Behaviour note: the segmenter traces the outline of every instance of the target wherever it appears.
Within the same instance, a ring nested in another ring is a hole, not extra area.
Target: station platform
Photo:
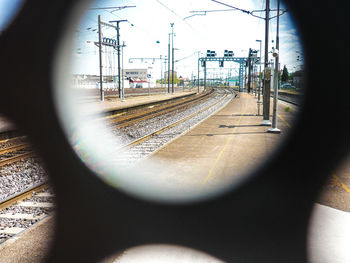
[[[265,161],[279,144],[286,137],[293,126],[293,122],[298,110],[295,106],[282,102],[278,103],[278,126],[281,130],[280,134],[267,133],[269,126],[261,126],[262,116],[258,114],[257,98],[253,95],[245,93],[239,93],[239,95],[220,110],[184,134],[168,144],[149,157],[146,161],[156,160],[163,168],[167,167],[167,174],[152,173],[152,182],[162,187],[176,189],[183,191],[189,191],[194,188],[205,190],[212,189],[228,182],[239,180]],[[348,252],[345,243],[350,235],[348,221],[350,213],[344,212],[316,204],[311,226],[309,241],[309,247],[311,251],[310,263],[335,263],[348,262]],[[48,241],[43,233],[43,229],[50,232],[53,226],[54,220],[47,220],[28,230],[28,235],[19,236],[15,242],[6,242],[0,246],[0,254],[7,255],[6,262],[23,262],[35,253],[35,260],[44,259]],[[165,247],[163,251],[159,248],[157,257],[165,262],[190,262],[182,259],[190,259],[198,256],[193,251]],[[133,262],[147,262],[141,253],[147,253],[152,256],[149,262],[159,262],[152,260],[155,255],[154,251],[136,250],[131,249],[116,258],[111,258],[103,262],[114,262],[118,263]],[[128,100],[121,107],[125,107],[153,99],[157,100],[157,94],[148,98],[136,98]],[[104,101],[106,102],[93,102],[104,110],[114,108],[115,102]],[[205,262],[221,262],[213,258],[209,259]],[[22,245],[30,242],[33,244],[26,248]],[[327,246],[330,240],[334,241],[333,246]],[[11,251],[19,251],[15,254],[11,255]],[[328,239],[332,234],[335,239]],[[324,257],[327,252],[331,257]],[[273,104],[271,99],[271,114]],[[168,258],[170,253],[173,258]],[[176,96],[182,96],[179,92]],[[0,262],[4,262],[0,256]],[[262,105],[260,111],[262,114]]]
[[[183,92],[177,92],[173,94],[172,93],[160,94],[142,95],[131,97],[126,97],[124,101],[119,98],[107,99],[103,101],[99,101],[97,100],[89,102],[85,102],[77,104],[78,108],[87,115],[92,114],[111,111],[115,111],[128,108],[133,108],[139,106],[155,103],[188,96],[194,95],[197,93],[197,89],[188,90]],[[204,91],[201,87],[200,92]]]
[[[149,162],[156,163],[161,170],[157,171],[151,170],[145,181],[150,181],[156,187],[162,189],[164,193],[174,190],[184,195],[190,194],[194,191],[204,191],[223,186],[240,179],[259,165],[263,164],[265,159],[269,157],[274,150],[288,133],[293,124],[293,119],[297,112],[297,108],[283,102],[278,103],[278,127],[282,133],[276,134],[266,132],[271,126],[262,126],[262,104],[260,108],[260,116],[258,110],[257,97],[246,93],[239,93],[238,97],[234,99],[225,107],[193,128],[189,131],[171,142],[138,165],[142,166]],[[273,104],[271,102],[271,114]]]

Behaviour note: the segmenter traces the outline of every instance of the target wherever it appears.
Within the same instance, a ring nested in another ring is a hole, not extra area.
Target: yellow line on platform
[[[335,180],[339,182],[344,190],[350,194],[350,189],[341,181],[339,177],[334,174],[332,174],[333,178],[335,178]]]
[[[245,104],[245,108],[239,119],[238,123],[235,126],[232,132],[232,133],[229,138],[228,137],[223,148],[220,152],[214,163],[208,173],[207,177],[203,180],[202,185],[205,185],[211,177],[215,168],[219,162],[222,156],[229,144],[232,139],[235,132],[237,128],[237,127],[241,122],[242,118],[245,113],[246,109],[246,105]]]

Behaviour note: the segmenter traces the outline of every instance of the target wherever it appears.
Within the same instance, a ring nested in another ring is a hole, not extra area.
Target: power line
[[[89,8],[89,10],[105,10],[114,9],[114,10],[110,12],[113,12],[118,11],[122,9],[135,7],[137,6],[119,6],[117,7],[97,7]]]
[[[156,0],[159,4],[165,8],[170,12],[172,13],[177,17],[189,27],[190,27],[192,31],[196,33],[201,39],[204,39],[202,35],[196,30],[188,23],[185,20],[184,22],[184,18],[183,18],[179,15],[173,10],[167,6],[159,0]]]
[[[239,8],[223,3],[216,0],[210,0],[212,1],[225,6],[229,7],[242,12],[249,14],[251,14],[251,12],[243,9]]]
[[[236,7],[233,6],[216,0],[210,0],[212,1],[219,4],[229,7],[235,10],[240,11],[247,14],[252,15],[254,17],[262,19],[266,19],[265,17],[261,17],[261,16],[254,15],[254,13],[263,12],[267,11],[265,10],[256,10],[250,11]],[[286,10],[281,10],[282,13],[277,15],[273,17],[271,17],[268,19],[272,19],[282,15],[288,11]],[[278,11],[274,9],[272,10],[268,10],[271,11]]]

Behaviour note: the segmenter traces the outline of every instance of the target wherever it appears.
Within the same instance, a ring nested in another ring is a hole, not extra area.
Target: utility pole
[[[277,20],[276,41],[276,49],[273,54],[275,58],[274,82],[274,100],[272,128],[268,129],[268,132],[275,133],[280,133],[281,131],[277,127],[277,121],[278,101],[278,97],[279,77],[279,22],[280,0],[277,0]]]
[[[260,115],[260,111],[261,97],[260,99],[261,93],[261,89],[262,77],[261,66],[262,62],[261,59],[262,55],[261,57],[262,47],[262,40],[255,40],[260,43],[260,51],[259,68],[259,80],[258,97],[258,102],[257,100],[258,108],[258,115]]]
[[[265,126],[269,126],[271,125],[270,116],[270,94],[271,70],[269,67],[268,55],[269,41],[269,31],[270,9],[270,0],[266,0],[266,7],[265,28],[265,65],[264,72],[265,70],[264,79],[264,84],[263,105],[263,120],[261,124],[261,125]]]
[[[168,48],[168,75],[167,73],[168,81],[168,93],[170,93],[170,58],[171,58],[170,54],[171,56],[170,51],[170,39],[171,33],[169,33],[169,37]]]
[[[164,61],[164,69],[166,73],[166,68],[167,60],[166,58]],[[165,89],[165,94],[169,93],[168,92],[166,86]],[[164,74],[164,80],[163,81],[165,85],[165,72]]]
[[[244,89],[248,90],[247,89],[247,73],[248,61],[246,61],[245,68],[244,84]]]
[[[207,70],[206,66],[207,62],[206,64],[206,58],[204,61],[204,91],[206,91],[206,87],[207,85],[206,81],[207,77]]]
[[[126,45],[125,46],[125,41],[123,41],[122,50],[122,68],[121,70],[122,84],[121,97],[121,101],[124,102],[125,100],[124,82],[123,72],[124,70],[124,48]]]
[[[162,60],[162,55],[160,55],[160,60],[161,72],[161,76],[160,80],[161,84],[161,90],[163,87],[163,83],[162,79],[163,75],[163,67],[162,63],[163,65]]]
[[[173,29],[174,23],[171,23],[172,33],[172,94],[174,94],[174,69],[175,71],[174,66],[174,41],[173,43],[174,36]]]
[[[251,61],[252,51],[250,47],[249,51],[248,60],[248,94],[250,93],[251,89],[251,63],[252,65]]]
[[[197,92],[199,95],[200,89],[200,50],[198,53],[198,73],[197,77],[198,81],[198,88]]]
[[[103,72],[102,55],[102,34],[101,21],[101,17],[102,16],[98,15],[98,26],[99,42],[98,46],[99,48],[99,55],[100,73],[100,101],[104,101],[103,84]]]
[[[121,71],[120,54],[120,28],[119,26],[120,22],[125,22],[128,20],[116,20],[114,21],[110,21],[112,24],[112,22],[116,22],[117,24],[117,47],[118,65],[118,88],[119,98],[122,98],[121,89]]]

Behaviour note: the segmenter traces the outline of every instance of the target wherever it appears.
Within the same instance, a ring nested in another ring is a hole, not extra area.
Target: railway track
[[[189,113],[178,120],[166,125],[159,129],[154,130],[148,134],[129,143],[120,149],[123,153],[120,160],[123,159],[123,165],[134,163],[148,156],[158,149],[188,130],[192,127],[200,122],[222,107],[234,97],[232,92],[227,91],[220,91],[211,99],[215,101],[209,101],[208,94],[199,96],[194,100],[188,98],[169,105],[163,105],[162,107],[142,113],[138,113],[137,117],[133,116],[128,116],[121,122],[116,122],[111,126],[119,128],[134,125],[141,121],[146,121],[151,118],[161,117],[165,115],[174,113],[181,114],[196,104],[197,106],[207,102],[204,106],[194,112]],[[48,185],[46,180],[15,194],[7,197],[0,201],[0,243],[1,243],[25,230],[41,220],[54,210],[54,196]],[[30,145],[26,143],[15,145],[11,145],[0,150],[0,167],[26,158],[34,154],[30,149]]]
[[[26,137],[22,136],[0,141],[0,243],[4,242],[10,238],[17,235],[24,230],[30,227],[48,215],[54,208],[54,198],[52,192],[49,188],[46,174],[37,158],[30,158],[36,156],[30,145],[26,140]]]
[[[279,91],[278,98],[279,100],[287,102],[293,105],[298,106],[300,105],[300,101],[301,95],[291,94],[290,95],[287,93],[280,93]],[[273,99],[273,95],[274,93],[272,90],[271,92],[271,96]]]
[[[136,139],[123,146],[122,148],[118,149],[118,157],[112,160],[113,162],[117,162],[120,167],[127,168],[133,165],[140,160],[145,158],[159,149],[182,134],[186,132],[191,128],[196,125],[227,104],[234,96],[231,91],[225,90],[223,93],[218,95],[218,99],[202,108],[182,118],[155,130],[146,135]]]
[[[0,201],[0,243],[1,243],[25,230],[41,220],[51,213],[54,208],[55,197],[47,182],[46,181],[30,187],[19,193]]]
[[[195,104],[205,100],[209,99],[212,94],[213,96],[214,90],[210,90],[210,91],[203,94],[198,95],[193,98],[192,97],[188,98],[184,98],[180,100],[176,100],[171,103],[163,104],[156,106],[151,106],[134,112],[126,115],[122,115],[118,114],[106,117],[108,127],[124,127],[132,125],[143,120],[149,119],[169,113],[179,110],[185,110],[189,107],[193,106]]]
[[[4,166],[5,165],[13,163],[21,160],[27,158],[34,156],[34,152],[31,149],[29,144],[25,143],[17,145],[16,145],[5,148],[0,150],[0,167]]]

